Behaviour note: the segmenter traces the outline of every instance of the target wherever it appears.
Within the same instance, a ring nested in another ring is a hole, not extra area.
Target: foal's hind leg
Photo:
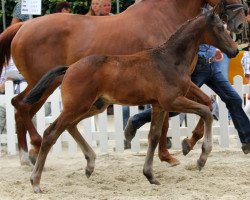
[[[74,101],[76,104],[74,105],[64,106],[64,109],[58,118],[45,130],[43,139],[41,147],[38,156],[37,161],[34,168],[30,179],[35,193],[40,193],[41,191],[40,186],[40,182],[42,171],[43,170],[46,158],[49,151],[52,146],[56,141],[63,131],[67,128],[70,132],[70,133],[80,146],[83,152],[88,158],[86,158],[88,163],[86,170],[86,176],[90,176],[93,171],[95,163],[95,154],[89,145],[88,145],[79,132],[76,127],[76,125],[79,121],[83,119],[91,116],[96,113],[101,112],[106,109],[106,103],[98,101],[89,109],[90,105],[84,104],[84,106],[80,107],[78,102]],[[69,110],[66,110],[65,107],[69,107]],[[95,106],[100,107],[98,110]],[[81,100],[83,99],[78,99]]]
[[[203,137],[204,133],[204,121],[201,119],[199,119],[198,123],[195,128],[192,132],[193,133],[191,137],[192,138],[185,138],[182,142],[182,150],[184,155],[186,155],[192,150],[194,146],[197,142],[199,140]],[[193,83],[192,83],[187,95],[187,98],[198,102],[204,105],[207,105],[210,109],[211,112],[212,110],[212,105],[210,99],[205,93],[200,90],[200,88]]]
[[[150,183],[153,184],[159,185],[160,184],[155,177],[153,173],[153,160],[155,149],[159,141],[159,140],[161,133],[164,117],[164,111],[159,107],[155,105],[154,104],[153,108],[150,130],[148,137],[148,141],[149,145],[148,148],[145,162],[143,170],[144,175],[145,175]]]
[[[166,146],[167,142],[167,133],[169,126],[169,113],[167,112],[165,112],[164,123],[163,121],[162,131],[159,142],[158,151],[158,155],[161,161],[165,161],[169,163],[171,166],[175,166],[180,164],[179,160],[174,157],[171,155],[170,154]]]

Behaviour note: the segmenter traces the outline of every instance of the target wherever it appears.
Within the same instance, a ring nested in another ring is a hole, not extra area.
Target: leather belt
[[[206,64],[210,64],[214,62],[215,61],[214,57],[204,58],[206,57],[198,57],[198,60],[203,63]]]

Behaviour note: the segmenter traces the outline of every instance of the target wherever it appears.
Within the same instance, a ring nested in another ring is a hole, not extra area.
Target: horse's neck
[[[201,8],[205,5],[206,1],[204,0],[185,0],[185,3],[183,3],[183,0],[144,0],[140,2],[136,5],[136,7],[142,9],[146,9],[147,7],[148,11],[147,14],[149,15],[154,12],[160,13],[158,12],[160,11],[164,16],[169,16],[169,14],[173,15],[174,18],[181,17],[185,17],[185,19],[189,19],[197,15],[201,12]]]
[[[205,5],[205,0],[185,0],[185,3],[183,3],[183,0],[144,0],[131,7],[131,13],[133,13],[135,19],[142,20],[147,19],[147,24],[157,24],[157,29],[162,29],[163,31],[159,30],[159,34],[161,33],[165,33],[165,38],[170,36],[173,32],[175,32],[178,27],[182,25],[185,21],[194,17],[201,13],[201,8]],[[144,25],[143,29],[148,29]],[[130,9],[127,10],[130,11]]]
[[[204,32],[204,27],[205,25],[204,18],[200,17],[199,19],[196,19],[189,22],[183,26],[174,34],[173,34],[169,40],[159,47],[155,49],[156,51],[161,52],[162,58],[163,59],[168,59],[166,55],[174,55],[171,59],[175,60],[175,63],[179,63],[179,66],[182,66],[189,67],[198,51],[199,45],[199,44],[203,43],[203,39],[202,35]],[[184,67],[183,70],[185,70]]]
[[[183,1],[184,0],[173,0],[172,2],[175,6],[177,9],[177,10],[181,11],[182,14],[186,16],[190,16],[193,17],[197,15],[201,12],[201,8],[203,8],[206,3],[206,1],[204,0],[186,0],[184,4]]]

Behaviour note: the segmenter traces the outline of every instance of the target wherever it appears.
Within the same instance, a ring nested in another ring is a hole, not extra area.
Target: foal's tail
[[[49,86],[53,84],[54,81],[58,76],[63,75],[65,74],[68,67],[64,66],[60,66],[51,70],[44,75],[33,88],[24,99],[24,102],[28,104],[33,104],[37,102],[42,96],[43,94]]]
[[[11,52],[11,43],[14,37],[23,24],[23,22],[22,22],[9,26],[5,31],[0,34],[0,74],[1,74],[3,66],[8,63],[10,58]]]

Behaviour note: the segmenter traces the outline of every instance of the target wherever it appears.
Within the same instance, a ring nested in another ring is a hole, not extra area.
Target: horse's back
[[[176,15],[172,9],[167,7],[165,12],[158,12],[155,6],[160,6],[164,1],[155,2],[153,1],[146,1],[131,7],[122,13],[114,16],[105,17],[87,16],[71,14],[53,14],[46,16],[36,18],[25,22],[16,35],[12,43],[12,52],[13,58],[17,66],[29,84],[37,82],[43,74],[58,65],[71,64],[83,57],[94,54],[110,55],[119,54],[131,54],[163,43],[171,34],[177,28],[175,23],[180,24],[180,19],[170,19],[171,15]]]

